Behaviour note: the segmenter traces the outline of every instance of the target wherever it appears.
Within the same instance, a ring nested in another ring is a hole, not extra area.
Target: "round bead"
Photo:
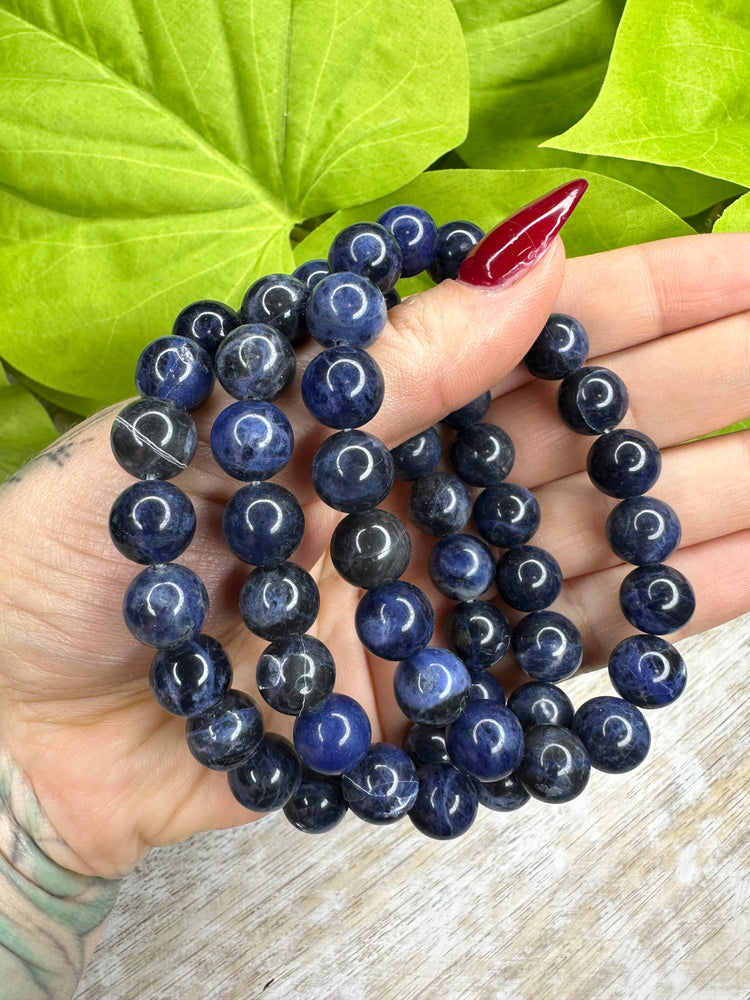
[[[479,781],[493,781],[509,775],[520,764],[524,749],[523,730],[515,715],[499,702],[484,700],[475,700],[469,702],[461,716],[446,729],[446,746],[452,763]]]
[[[186,737],[188,747],[193,756],[203,765],[214,770],[230,770],[247,762],[257,750],[263,737],[263,724],[260,712],[252,699],[243,692],[231,688],[220,701],[202,713],[187,720]]]
[[[586,331],[580,322],[574,318],[565,314],[551,314],[541,332],[523,359],[526,367],[535,377],[546,380],[558,380],[575,371],[583,365],[589,350],[589,339]]]
[[[482,420],[491,404],[491,394],[488,390],[458,409],[451,412],[442,419],[441,423],[450,428],[458,430],[472,425]]]
[[[146,346],[138,359],[135,376],[136,387],[141,397],[156,397],[167,399],[186,410],[193,410],[201,406],[211,395],[215,380],[211,357],[196,341],[185,337],[167,336],[156,339]]]
[[[126,405],[115,417],[111,431],[111,445],[114,456],[122,468],[137,479],[155,478],[169,480],[187,468],[194,455],[197,444],[197,432],[192,416],[182,408],[169,400],[150,397],[137,400]]]
[[[292,272],[292,276],[303,283],[310,292],[319,281],[330,273],[327,260],[321,259],[313,259],[300,265]]]
[[[559,596],[562,585],[562,573],[556,560],[545,550],[535,546],[523,545],[509,550],[502,555],[497,564],[496,583],[501,598],[511,607],[517,610],[527,612],[542,610],[547,607]]]
[[[172,335],[189,338],[195,341],[213,358],[221,340],[241,322],[238,314],[226,304],[215,300],[199,300],[188,305],[181,310],[173,324]]]
[[[633,769],[646,758],[650,745],[650,734],[648,724],[639,709],[628,702],[612,696],[594,697],[584,703],[576,710],[571,729],[580,738],[587,750],[592,766],[609,773],[621,773]]]
[[[463,481],[471,485],[487,487],[500,482],[510,473],[515,459],[515,450],[511,439],[500,427],[486,423],[476,423],[459,430],[451,447],[450,456],[454,470]]]
[[[516,715],[523,729],[536,725],[549,724],[569,728],[573,720],[574,710],[571,700],[563,690],[555,685],[544,681],[531,681],[521,685],[513,691],[508,700],[507,706]]]
[[[494,811],[505,812],[513,811],[524,805],[530,798],[529,794],[515,775],[509,775],[496,781],[488,782],[475,782],[475,786],[479,803]]]
[[[272,477],[285,466],[292,454],[294,439],[292,427],[285,415],[276,405],[267,402],[242,400],[229,405],[218,415],[211,429],[210,440],[212,453],[222,469],[235,479],[246,481],[261,481]]]
[[[118,496],[112,507],[109,519],[109,528],[111,539],[118,550],[129,559],[142,564],[171,562],[184,552],[194,537],[196,522],[195,510],[189,498],[177,487],[171,483],[160,480],[136,481]]]
[[[328,262],[331,272],[350,272],[369,280],[384,293],[393,288],[400,277],[402,261],[399,246],[392,233],[381,224],[368,222],[349,224],[334,237],[329,250]]]
[[[295,347],[303,343],[307,336],[306,311],[309,294],[308,287],[296,278],[286,274],[275,273],[260,278],[250,286],[244,295],[240,310],[241,321],[245,324],[259,323],[276,327]]]
[[[358,427],[368,422],[378,413],[384,397],[384,380],[382,371],[376,361],[366,352],[360,348],[346,345],[339,345],[329,348],[314,357],[304,372],[301,383],[301,395],[306,406],[315,419],[326,426],[338,429],[345,429]]]
[[[435,726],[447,725],[459,717],[468,703],[471,679],[467,669],[453,653],[440,647],[428,647],[400,661],[396,669],[393,682],[396,700],[402,712],[410,721]]]
[[[464,663],[471,672],[483,671],[490,667],[504,656],[509,646],[511,633],[510,625],[502,611],[491,604],[476,600],[456,604],[447,615],[444,624],[444,633],[447,644]]]
[[[360,513],[348,515],[338,524],[331,537],[330,550],[332,562],[340,575],[348,582],[358,588],[371,589],[396,580],[407,569],[411,556],[411,542],[405,525],[394,515],[379,508]]]
[[[439,537],[443,537],[462,530],[468,521],[471,513],[472,499],[467,486],[454,474],[443,472],[434,472],[415,479],[410,490],[408,501],[409,516],[414,525],[427,534]]]
[[[542,610],[527,615],[516,625],[511,638],[512,650],[519,665],[524,672],[535,680],[553,683],[571,676],[578,670],[583,658],[583,642],[579,631],[570,619],[554,611]]]
[[[597,366],[584,366],[569,374],[562,380],[556,395],[557,412],[564,423],[575,432],[586,435],[597,435],[613,430],[626,415],[629,399],[627,389],[622,379],[609,369]]]
[[[342,430],[326,439],[315,452],[312,463],[312,480],[314,488],[323,501],[335,509],[349,513],[358,513],[376,507],[389,493],[394,481],[393,462],[389,451],[380,439],[369,433],[359,430]]]
[[[160,705],[174,715],[186,717],[200,714],[215,704],[229,691],[232,681],[232,669],[228,658],[221,644],[209,635],[199,634],[196,638],[159,650],[153,658],[150,669],[150,688]]]
[[[239,400],[271,401],[283,394],[294,378],[296,367],[296,358],[290,342],[281,331],[269,325],[257,323],[242,325],[233,330],[221,343],[216,353],[215,364],[217,378],[227,393]]]
[[[133,579],[126,590],[123,602],[123,614],[126,626],[136,639],[148,645],[160,648],[169,646],[197,636],[201,631],[209,606],[208,595],[204,584],[193,571],[177,563],[148,566]]]
[[[639,565],[660,563],[669,557],[679,544],[681,537],[681,526],[678,516],[668,504],[652,496],[641,496],[624,499],[610,511],[605,526],[606,535],[613,552],[622,560]]]
[[[224,540],[228,547],[239,559],[256,566],[270,567],[287,560],[300,544],[304,533],[305,520],[301,505],[290,491],[275,483],[254,483],[243,487],[234,493],[224,509],[221,527]]]
[[[361,819],[374,824],[385,824],[395,822],[410,811],[418,793],[418,782],[416,767],[406,752],[390,744],[380,742],[372,745],[363,760],[342,775],[342,791],[351,811]]]
[[[315,620],[319,609],[319,593],[315,580],[303,569],[293,562],[286,562],[270,567],[258,567],[251,572],[242,586],[239,597],[239,609],[247,629],[270,642],[289,638],[293,635],[305,633]]]
[[[645,493],[654,485],[660,473],[662,461],[660,452],[654,441],[644,433],[630,429],[616,429],[594,440],[587,457],[587,472],[594,486],[607,495],[621,499],[637,496]]]
[[[362,348],[369,346],[380,336],[386,323],[387,307],[381,291],[371,281],[350,272],[341,272],[324,277],[314,288],[310,294],[307,310],[307,322],[310,333],[318,343],[325,348],[342,344]]]
[[[275,734],[266,734],[252,756],[246,763],[231,771],[228,776],[229,787],[236,800],[247,809],[256,812],[268,812],[282,808],[295,792],[299,784],[301,771],[300,764],[291,744],[287,739]]]
[[[314,708],[323,703],[333,692],[336,674],[334,660],[328,648],[319,640],[311,635],[302,634],[272,642],[261,654],[256,665],[256,682],[260,694],[271,708],[283,714],[296,715]]]
[[[388,311],[401,303],[401,297],[396,288],[392,288],[391,290],[385,293],[384,298],[387,311]]]
[[[478,597],[488,589],[493,581],[495,569],[495,560],[489,547],[482,540],[471,535],[458,533],[439,539],[433,547],[429,558],[428,569],[431,580],[437,589],[444,595],[457,601],[468,601]]]
[[[540,506],[535,496],[527,489],[514,483],[502,482],[485,488],[475,500],[473,510],[474,521],[478,531],[487,542],[501,548],[511,548],[526,544],[537,531],[540,521]]]
[[[415,586],[402,580],[396,580],[367,591],[359,601],[355,614],[355,626],[359,639],[369,651],[382,658],[392,660],[400,660],[413,655],[424,648],[430,640],[434,627],[434,615],[431,605],[422,591]]]
[[[641,708],[658,708],[672,703],[683,693],[687,679],[686,664],[678,650],[666,640],[656,635],[639,634],[628,637],[615,646],[609,658],[609,675],[615,689],[625,700]]]
[[[311,711],[302,713],[296,720],[294,726],[294,746],[302,763],[317,772],[324,774],[341,774],[356,766],[365,756],[370,745],[371,727],[364,709],[353,699],[345,695],[335,693],[321,705]]]
[[[585,747],[578,736],[568,729],[555,725],[543,724],[528,728],[524,733],[525,747],[523,757],[516,774],[522,784],[532,797],[551,803],[561,803],[569,801],[581,793],[588,782],[590,773],[590,760]]]
[[[421,208],[410,205],[398,205],[390,208],[377,218],[377,222],[391,232],[399,248],[401,255],[401,278],[413,277],[425,270],[432,264],[437,244],[437,227],[431,215]]]
[[[477,791],[471,778],[450,764],[434,763],[423,765],[418,769],[419,791],[409,815],[410,820],[420,832],[434,839],[444,840],[453,839],[465,833],[474,821],[478,806]]]
[[[348,807],[341,788],[341,782],[338,776],[321,775],[302,765],[300,781],[296,790],[283,807],[286,818],[295,828],[303,832],[314,834],[326,832],[336,826],[343,818],[347,811]]]
[[[436,727],[417,724],[413,724],[406,733],[403,742],[403,748],[417,765],[433,763],[450,763],[445,742],[445,727]]]
[[[659,635],[676,631],[688,623],[695,610],[695,596],[691,585],[682,573],[672,567],[662,564],[635,567],[621,583],[619,596],[621,609],[629,622],[636,628],[644,632]]]
[[[484,231],[471,222],[460,220],[446,223],[438,227],[435,251],[432,263],[428,268],[428,274],[436,284],[444,280],[457,278],[460,266],[467,254],[477,245],[484,235]]]
[[[485,670],[474,673],[470,672],[472,681],[469,694],[469,701],[480,700],[488,700],[497,702],[502,705],[505,705],[505,697],[504,690],[501,684],[494,675]]]
[[[433,471],[440,460],[442,449],[440,436],[436,427],[431,427],[404,441],[401,445],[391,450],[396,478],[409,481]]]

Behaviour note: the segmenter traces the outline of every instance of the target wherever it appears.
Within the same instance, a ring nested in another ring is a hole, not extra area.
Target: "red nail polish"
[[[572,213],[588,186],[586,179],[576,179],[551,191],[525,206],[489,232],[464,259],[459,270],[458,281],[476,286],[497,288],[511,283],[536,264]]]

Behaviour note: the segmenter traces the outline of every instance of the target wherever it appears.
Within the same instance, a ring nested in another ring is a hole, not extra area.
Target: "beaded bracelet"
[[[398,302],[396,280],[427,271],[435,282],[456,277],[462,261],[485,234],[464,220],[437,227],[427,212],[413,206],[395,206],[374,222],[348,226],[333,240],[327,260],[309,261],[291,275],[269,274],[248,288],[239,311],[206,299],[184,308],[169,335],[147,345],[137,363],[136,384],[140,397],[116,415],[110,440],[119,465],[138,480],[116,498],[110,516],[110,537],[124,556],[147,566],[128,586],[122,607],[126,625],[137,639],[157,649],[149,671],[152,691],[165,710],[186,719],[187,748],[206,767],[225,771],[236,800],[257,813],[281,808],[294,827],[314,834],[334,827],[348,809],[372,824],[392,823],[405,815],[426,835],[444,840],[461,834],[473,823],[479,803],[499,812],[516,809],[531,798],[560,803],[581,794],[593,766],[613,773],[627,771],[646,758],[651,736],[641,709],[669,704],[684,690],[684,659],[662,636],[685,625],[694,610],[694,592],[682,574],[663,563],[680,542],[680,523],[670,506],[646,494],[658,478],[662,460],[654,442],[643,433],[618,427],[628,408],[627,387],[613,371],[585,364],[589,338],[577,319],[554,313],[523,360],[532,376],[557,382],[556,411],[571,431],[595,437],[586,464],[593,486],[619,501],[607,517],[606,536],[617,557],[635,566],[620,585],[620,608],[638,633],[617,644],[608,661],[616,696],[592,698],[575,710],[558,683],[578,671],[584,644],[574,622],[549,607],[562,591],[561,569],[551,553],[530,543],[541,519],[538,501],[528,489],[507,480],[516,452],[504,430],[484,420],[490,401],[489,391],[441,421],[456,432],[448,453],[453,472],[436,471],[442,452],[439,430],[433,426],[391,450],[361,427],[377,414],[384,396],[383,372],[366,350],[385,327],[387,309]],[[310,334],[323,348],[302,374],[301,396],[312,416],[334,432],[317,448],[312,465],[312,483],[321,500],[345,515],[333,533],[329,554],[338,573],[362,591],[355,617],[356,634],[369,652],[397,663],[393,686],[398,705],[412,724],[401,747],[372,742],[369,718],[356,700],[335,692],[335,661],[324,643],[308,633],[320,609],[317,585],[304,568],[289,560],[304,536],[305,516],[293,493],[270,480],[293,456],[294,430],[274,401],[289,388],[296,371],[294,350]],[[295,717],[294,742],[264,731],[260,711],[250,695],[232,688],[232,667],[220,643],[201,631],[209,608],[207,591],[197,575],[176,561],[193,539],[197,520],[189,498],[169,481],[188,466],[198,438],[190,412],[208,400],[216,379],[236,400],[216,418],[210,445],[219,467],[244,484],[227,503],[221,524],[224,541],[239,559],[253,566],[239,594],[239,611],[249,630],[269,643],[256,664],[257,689],[273,710]],[[436,590],[455,602],[444,623],[445,647],[431,645],[434,613],[424,592],[402,578],[412,558],[409,534],[397,516],[379,508],[397,478],[410,481],[409,516],[416,528],[436,538],[427,567]],[[489,670],[510,649],[529,680],[506,698],[502,687]],[[513,630],[500,607],[481,598],[494,582],[503,603],[524,615]],[[464,532],[472,516],[477,535]]]

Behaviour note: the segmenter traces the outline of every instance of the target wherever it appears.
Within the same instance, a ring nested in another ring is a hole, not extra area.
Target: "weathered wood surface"
[[[439,843],[422,838],[407,820],[387,829],[364,825],[350,815],[333,833],[315,838],[296,832],[277,814],[244,829],[196,837],[185,844],[152,853],[125,882],[117,908],[76,995],[76,1000],[338,1000],[610,1000],[748,1000],[750,985],[750,615],[679,645],[689,664],[689,687],[677,704],[647,715],[652,728],[652,752],[639,770],[618,777],[595,772],[583,797],[558,808],[532,802],[515,814],[501,815],[482,809],[469,833],[453,843]],[[576,704],[589,695],[611,693],[605,672],[570,679],[565,686]]]

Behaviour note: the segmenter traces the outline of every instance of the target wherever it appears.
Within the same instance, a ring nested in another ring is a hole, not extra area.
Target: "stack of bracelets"
[[[450,447],[451,472],[438,471],[442,437],[433,426],[391,450],[361,427],[376,415],[385,393],[381,368],[366,351],[385,327],[387,309],[399,301],[396,280],[426,271],[435,282],[457,277],[459,266],[484,233],[463,220],[437,227],[428,213],[413,206],[396,206],[372,223],[350,225],[335,237],[327,258],[257,280],[244,295],[239,315],[223,303],[201,300],[182,309],[171,334],[149,343],[136,364],[138,399],[119,411],[110,434],[114,456],[135,481],[115,500],[110,517],[110,536],[122,554],[145,566],[126,590],[122,611],[131,634],[157,650],[150,669],[151,689],[164,710],[185,718],[188,749],[205,767],[228,772],[230,790],[241,804],[256,813],[280,809],[299,830],[315,833],[335,827],[348,808],[368,823],[392,823],[407,814],[420,831],[439,840],[457,837],[472,824],[480,803],[496,811],[513,811],[532,797],[551,803],[567,802],[585,789],[591,767],[619,773],[637,766],[649,752],[650,734],[642,710],[668,704],[681,694],[686,681],[685,661],[663,635],[683,627],[694,611],[694,593],[682,574],[663,563],[680,542],[680,524],[671,506],[646,494],[658,478],[662,462],[656,443],[640,431],[618,428],[628,406],[627,387],[611,369],[585,365],[589,338],[577,319],[553,314],[523,361],[534,377],[559,381],[557,408],[563,423],[579,434],[596,436],[588,454],[587,473],[596,488],[619,501],[607,516],[606,535],[616,557],[634,565],[620,586],[620,608],[638,633],[618,643],[609,657],[609,675],[618,696],[594,697],[575,709],[557,682],[574,675],[584,658],[582,638],[572,620],[549,608],[561,591],[562,573],[551,553],[530,543],[539,523],[539,506],[532,492],[506,480],[514,461],[513,443],[503,429],[482,420],[490,404],[490,391],[442,420],[456,432]],[[309,333],[322,347],[300,380],[302,397],[311,415],[334,432],[317,448],[312,465],[312,483],[322,501],[344,514],[330,540],[331,561],[342,578],[364,591],[354,616],[357,635],[368,652],[397,663],[394,679],[395,700],[412,725],[401,747],[371,742],[371,725],[359,702],[334,690],[336,665],[328,648],[310,633],[320,605],[314,578],[289,558],[301,542],[306,520],[293,493],[270,480],[293,456],[293,427],[274,401],[291,385],[296,367],[294,349]],[[233,554],[253,567],[239,593],[239,612],[250,631],[269,643],[256,662],[257,689],[273,710],[295,717],[293,743],[263,730],[261,713],[250,696],[232,688],[232,668],[220,642],[201,631],[209,608],[207,591],[197,574],[175,561],[193,539],[197,519],[189,498],[169,481],[190,463],[198,440],[191,413],[209,398],[216,378],[235,401],[220,413],[211,430],[211,450],[220,468],[245,484],[232,496],[223,513],[222,534]],[[428,574],[439,592],[455,602],[444,623],[445,648],[433,645],[434,611],[422,590],[401,578],[411,561],[411,539],[402,521],[379,506],[397,478],[412,481],[408,511],[415,526],[435,539]],[[529,679],[509,696],[489,670],[510,649]],[[499,606],[480,599],[494,582],[501,600],[524,615],[513,630]],[[472,516],[477,535],[463,532]]]

